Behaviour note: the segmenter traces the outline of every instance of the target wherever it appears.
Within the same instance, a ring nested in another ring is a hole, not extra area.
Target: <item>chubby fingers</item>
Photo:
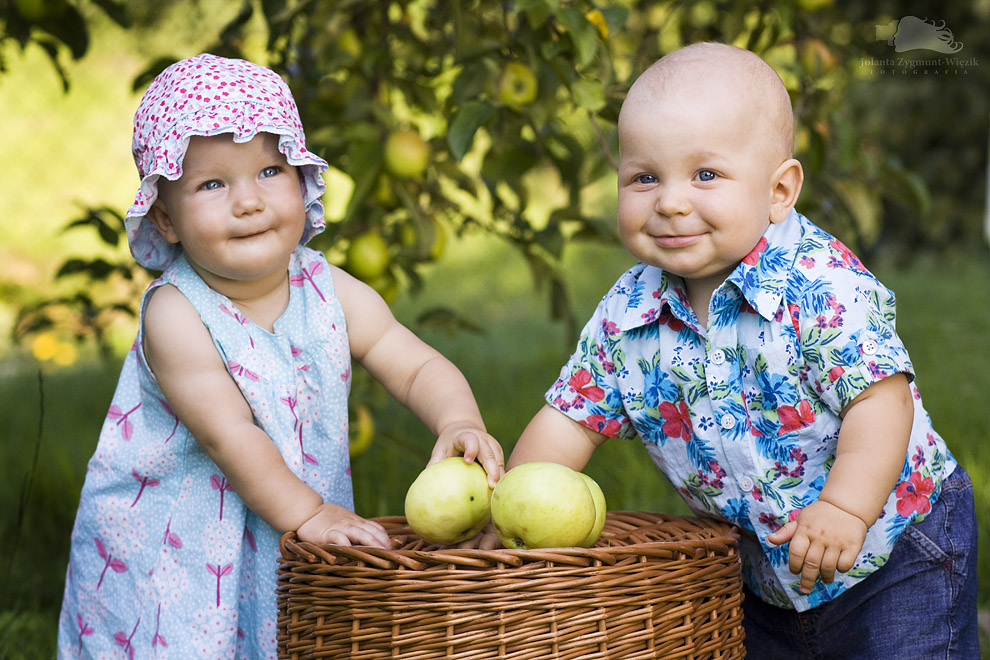
[[[359,545],[386,548],[392,548],[392,541],[383,526],[374,521],[360,518],[343,530],[333,530],[332,534],[342,534],[346,542],[339,543],[343,545]]]
[[[768,535],[767,540],[776,545],[781,545],[791,540],[797,528],[796,520],[788,523],[774,533]]]
[[[825,551],[824,546],[818,542],[808,543],[806,537],[801,536],[791,541],[789,556],[789,568],[792,573],[801,575],[800,586],[801,592],[806,594],[811,592],[818,577],[821,572]],[[834,577],[834,566],[832,573]]]
[[[500,444],[487,433],[471,430],[463,430],[458,433],[455,439],[454,447],[462,450],[465,462],[470,462],[477,460],[485,470],[488,476],[489,487],[494,488],[496,484],[504,474],[504,455]]]

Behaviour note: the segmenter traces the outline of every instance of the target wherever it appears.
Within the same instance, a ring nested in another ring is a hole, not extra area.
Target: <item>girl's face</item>
[[[728,93],[718,96],[686,95],[673,99],[659,98],[637,99],[623,107],[619,125],[620,163],[618,178],[618,225],[623,243],[638,260],[683,277],[689,290],[709,293],[718,287],[737,265],[753,249],[770,223],[773,173],[778,163],[772,163],[765,145],[766,135],[757,129],[759,118],[748,117]]]
[[[222,293],[230,282],[247,283],[286,276],[289,256],[300,240],[305,226],[305,209],[298,172],[277,148],[278,136],[268,133],[260,133],[245,143],[235,143],[230,134],[191,137],[183,162],[183,175],[175,182],[159,179],[159,196],[148,216],[168,242],[180,243],[187,260],[208,285]]]

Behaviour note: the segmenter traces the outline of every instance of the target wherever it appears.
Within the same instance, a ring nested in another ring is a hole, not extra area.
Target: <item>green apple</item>
[[[345,270],[363,281],[368,282],[375,280],[385,274],[391,262],[391,257],[388,245],[382,236],[378,232],[370,231],[359,235],[352,239],[346,251]]]
[[[410,129],[400,129],[390,134],[385,143],[384,159],[386,168],[391,174],[399,178],[409,179],[421,177],[430,161],[430,148],[417,131]]]
[[[593,527],[584,541],[580,544],[582,547],[589,548],[595,543],[600,535],[605,523],[607,507],[605,497],[601,488],[597,482],[589,476],[583,473],[579,473],[583,478],[593,497],[596,511],[596,519]]]
[[[597,514],[594,496],[580,473],[560,464],[549,462],[532,462],[519,465],[506,472],[494,490],[491,503],[491,517],[498,537],[506,548],[525,549],[579,546],[588,539],[596,524]]]
[[[492,491],[488,485],[488,477],[483,467],[477,462],[466,463],[463,457],[458,456],[445,459],[425,468],[409,487],[405,500],[405,516],[410,527],[425,540],[439,544],[454,544],[473,538],[483,529],[490,519],[490,502]]]
[[[509,61],[502,70],[497,85],[497,99],[507,105],[518,108],[533,102],[536,98],[538,90],[538,84],[537,79],[533,71],[523,63],[518,61]]]

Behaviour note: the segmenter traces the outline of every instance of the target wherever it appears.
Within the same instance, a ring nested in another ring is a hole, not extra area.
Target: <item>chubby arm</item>
[[[607,440],[607,436],[597,433],[573,420],[558,410],[545,404],[536,414],[525,429],[510,455],[507,467],[511,468],[522,463],[540,461],[557,462],[578,471],[582,471],[595,450]]]
[[[913,420],[913,401],[907,377],[899,372],[875,383],[862,392],[843,410],[835,460],[818,501],[803,509],[796,519],[768,537],[771,542],[781,544],[790,541],[789,566],[792,573],[801,574],[801,591],[810,592],[818,575],[827,583],[833,582],[835,571],[845,572],[853,567],[869,528],[875,523],[903,468]]]
[[[390,542],[383,528],[354,514],[343,507],[323,502],[320,496],[289,469],[274,443],[254,422],[250,408],[225,366],[197,312],[181,293],[170,284],[156,290],[147,305],[144,322],[145,356],[169,405],[203,449],[217,465],[238,495],[252,511],[279,532],[297,530],[302,540],[348,545],[352,542],[387,547]]]
[[[507,464],[507,470],[526,462],[546,461],[559,463],[578,471],[582,471],[595,450],[609,438],[585,427],[549,405],[544,405],[536,414],[524,430],[512,451]],[[476,547],[489,550],[502,546],[491,522],[480,535],[477,539],[461,545],[464,547]]]
[[[334,287],[347,321],[351,355],[377,380],[382,383],[394,398],[413,412],[438,439],[428,464],[433,464],[447,457],[463,454],[466,461],[478,460],[489,476],[489,483],[493,486],[504,472],[504,458],[500,444],[487,432],[471,388],[461,372],[448,360],[395,319],[386,303],[372,288],[341,270],[333,267]]]

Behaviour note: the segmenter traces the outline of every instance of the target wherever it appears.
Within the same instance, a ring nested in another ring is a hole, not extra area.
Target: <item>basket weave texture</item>
[[[742,595],[737,533],[728,525],[694,518],[651,513],[609,511],[602,535],[593,548],[489,551],[445,548],[427,543],[410,531],[402,517],[377,518],[397,544],[392,550],[365,547],[319,546],[298,541],[291,532],[282,537],[278,581],[278,645],[280,658],[384,659],[425,660],[434,658],[540,660],[743,659]]]

